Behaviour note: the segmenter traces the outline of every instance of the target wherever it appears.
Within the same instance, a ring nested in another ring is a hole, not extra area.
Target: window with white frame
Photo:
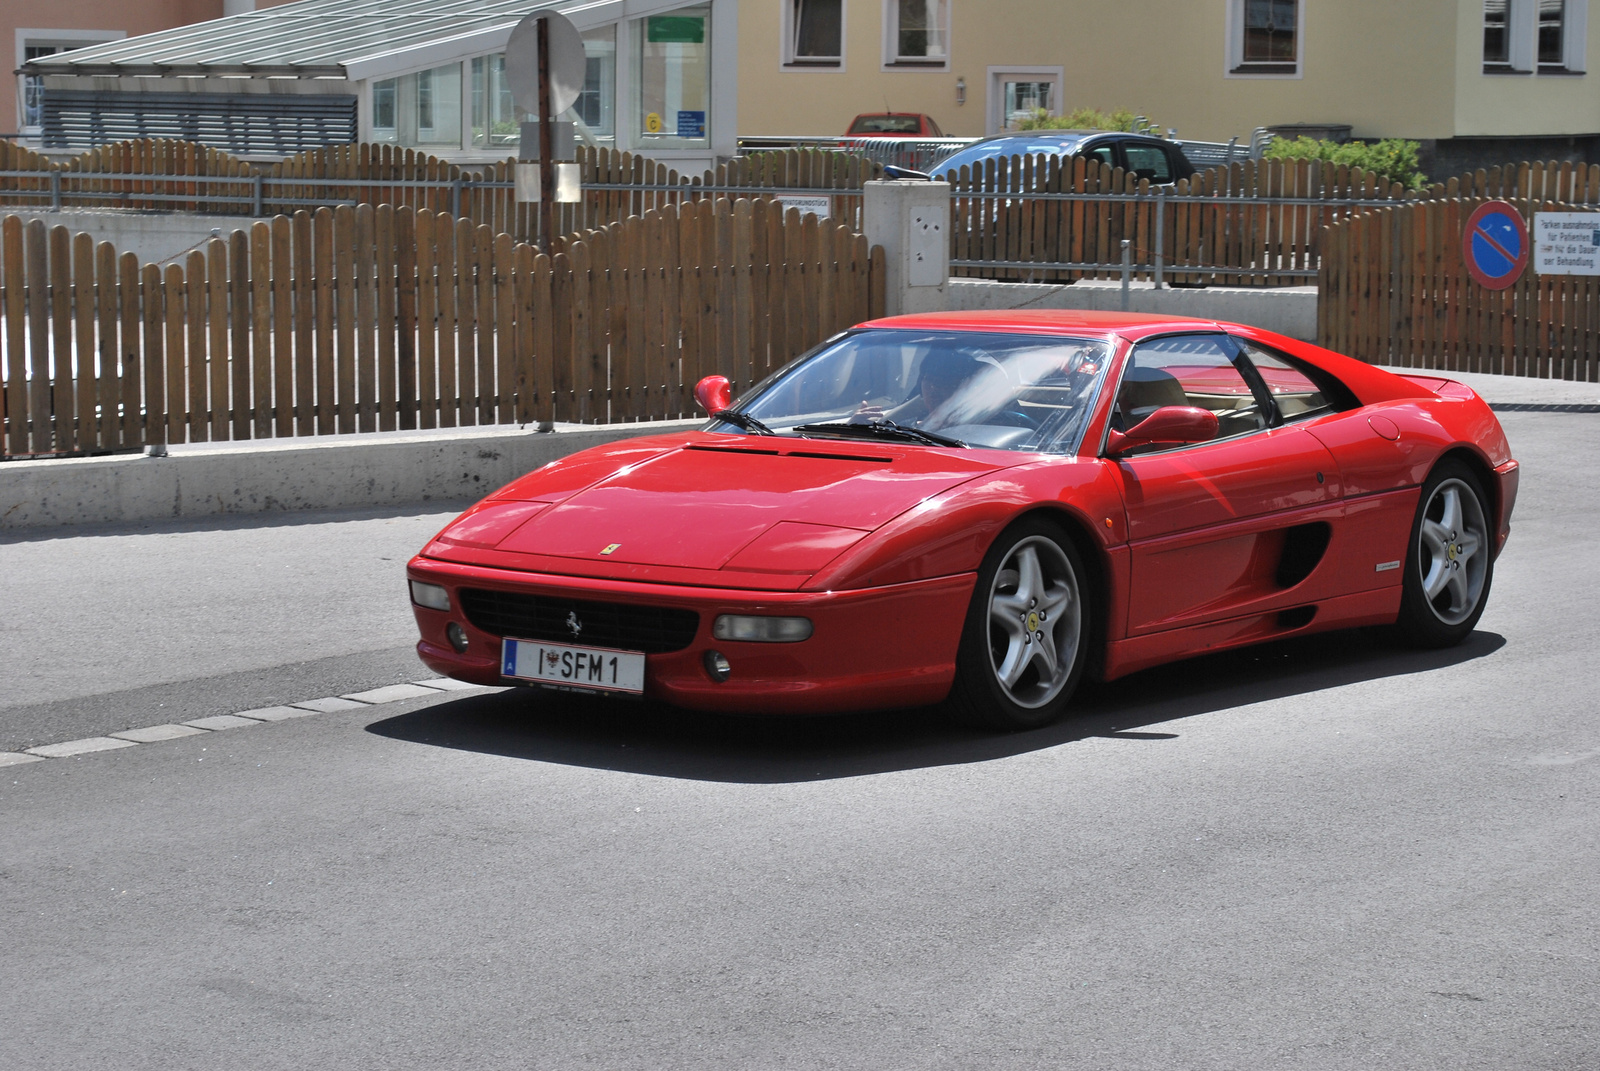
[[[1482,69],[1485,74],[1580,74],[1586,70],[1587,0],[1484,0]]]
[[[17,30],[17,65],[75,49],[122,39],[127,35],[120,31],[45,30]],[[21,132],[30,134],[37,131],[42,121],[43,105],[43,77],[35,75],[19,75],[18,128]]]
[[[1230,0],[1228,11],[1228,74],[1235,76],[1261,76],[1298,77],[1301,72],[1304,24],[1302,0]]]
[[[844,55],[844,0],[785,0],[783,65],[793,67],[842,68]]]
[[[947,68],[949,61],[949,28],[950,0],[885,0],[885,65],[894,67]]]

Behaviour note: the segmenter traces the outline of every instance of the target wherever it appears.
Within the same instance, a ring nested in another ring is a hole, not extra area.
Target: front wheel
[[[1460,462],[1449,458],[1435,467],[1423,486],[1405,563],[1401,609],[1396,628],[1402,639],[1418,647],[1442,648],[1458,644],[1474,629],[1485,608],[1493,574],[1493,547],[1484,492],[1474,472]]]
[[[1088,655],[1090,613],[1086,575],[1077,549],[1057,527],[1041,519],[1026,519],[1006,530],[990,549],[980,568],[957,657],[957,672],[949,703],[960,720],[990,728],[1008,730],[1038,728],[1060,718],[1081,676]]]

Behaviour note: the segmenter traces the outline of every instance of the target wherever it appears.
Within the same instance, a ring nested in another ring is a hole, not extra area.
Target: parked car
[[[854,117],[844,136],[889,137],[944,137],[943,133],[931,116],[919,113],[864,113]]]
[[[1150,136],[1123,132],[1084,130],[1038,130],[1003,134],[978,141],[937,162],[928,173],[940,179],[957,174],[962,166],[979,166],[991,159],[1022,155],[1057,155],[1065,157],[1080,156],[1099,160],[1109,166],[1122,168],[1158,185],[1172,183],[1197,173],[1177,143]]]
[[[1403,642],[1441,648],[1465,639],[1482,615],[1516,498],[1519,469],[1494,413],[1469,387],[1433,374],[1398,375],[1261,329],[1174,317],[1086,312],[992,312],[908,315],[866,323],[813,349],[730,403],[727,379],[707,376],[695,391],[713,417],[702,429],[630,439],[578,453],[514,480],[447,525],[407,566],[423,662],[462,681],[648,696],[688,707],[769,715],[928,705],[943,700],[966,719],[1006,730],[1041,726],[1061,716],[1084,672],[1108,679],[1201,653],[1333,629],[1390,624]]]

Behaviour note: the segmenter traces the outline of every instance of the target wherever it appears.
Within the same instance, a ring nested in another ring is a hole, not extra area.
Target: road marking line
[[[182,724],[209,731],[219,731],[262,724],[259,720],[241,716],[225,714],[190,720]]]
[[[207,731],[203,728],[188,725],[162,724],[107,734],[114,738],[132,741],[136,743],[153,743],[195,735],[202,735]]]
[[[260,721],[275,722],[296,718],[312,716],[319,711],[286,706],[274,706],[237,712],[239,717],[250,718]]]
[[[62,758],[102,751],[138,746],[132,741],[100,736],[64,742],[25,749],[25,753],[48,758]]]
[[[441,677],[412,682],[415,684],[435,690],[448,691],[473,690],[488,687],[448,678]]]
[[[405,684],[390,685],[342,696],[329,696],[290,705],[268,707],[195,719],[179,724],[163,724],[125,730],[102,736],[38,746],[19,752],[0,752],[0,767],[25,764],[51,758],[62,758],[181,738],[234,728],[310,716],[314,714],[361,709],[375,705],[454,692],[479,692],[504,690],[445,678],[434,678]]]
[[[343,698],[374,705],[433,695],[438,695],[438,690],[411,684],[398,684],[356,693],[346,694]]]
[[[363,708],[367,704],[338,697],[324,697],[290,705],[298,708],[320,713],[326,713]]]

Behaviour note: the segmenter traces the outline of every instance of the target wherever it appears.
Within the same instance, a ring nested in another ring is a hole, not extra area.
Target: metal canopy
[[[348,77],[348,65],[416,47],[500,29],[507,33],[529,12],[550,7],[568,14],[584,8],[622,6],[583,0],[304,0],[294,3],[66,52],[29,62],[21,69],[28,74],[94,76],[243,76]]]

